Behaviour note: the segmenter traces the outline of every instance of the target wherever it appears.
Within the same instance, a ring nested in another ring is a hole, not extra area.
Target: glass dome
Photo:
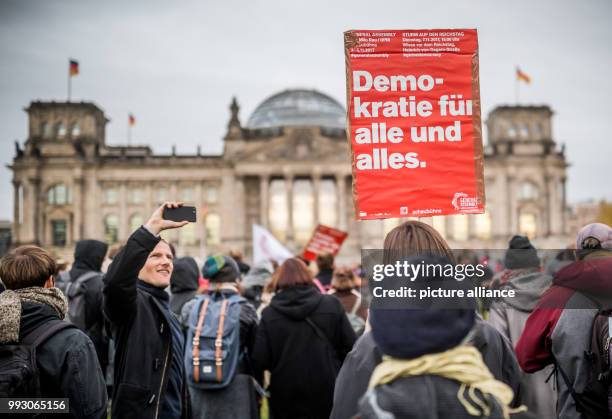
[[[247,127],[253,129],[289,126],[319,126],[327,128],[337,128],[344,129],[346,114],[342,105],[332,98],[315,90],[306,90],[297,89],[293,90],[286,90],[270,97],[261,103],[251,115],[247,123]]]

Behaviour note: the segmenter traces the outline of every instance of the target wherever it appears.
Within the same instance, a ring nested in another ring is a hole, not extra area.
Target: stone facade
[[[85,238],[96,238],[113,242],[126,240],[132,230],[141,224],[159,204],[167,200],[181,200],[198,208],[198,224],[166,234],[182,255],[201,256],[211,252],[240,247],[249,255],[253,222],[265,226],[295,251],[300,250],[316,223],[328,224],[350,232],[340,258],[356,260],[361,248],[380,247],[385,233],[402,220],[355,221],[352,196],[350,153],[343,124],[344,108],[332,99],[316,91],[289,90],[278,94],[263,102],[244,126],[240,121],[238,103],[232,101],[223,155],[159,155],[142,146],[110,146],[105,143],[106,116],[94,103],[32,102],[26,110],[29,116],[29,132],[23,148],[17,143],[13,162],[14,208],[13,244],[36,243],[52,249],[59,255],[69,256],[76,241]],[[563,150],[558,150],[552,135],[552,111],[547,107],[515,107],[501,106],[490,113],[487,123],[489,136],[485,160],[487,214],[428,218],[422,220],[435,226],[454,246],[468,248],[504,248],[509,237],[516,232],[528,233],[542,246],[559,247],[566,242],[565,197],[566,163]]]

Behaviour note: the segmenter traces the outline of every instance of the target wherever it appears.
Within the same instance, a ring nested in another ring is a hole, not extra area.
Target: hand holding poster
[[[330,253],[335,256],[338,254],[342,244],[349,233],[319,224],[316,228],[311,238],[305,248],[302,257],[307,260],[315,261],[318,254]]]
[[[479,92],[477,30],[423,30],[379,31],[357,30],[345,32],[345,50],[347,73],[348,127],[352,150],[353,178],[353,189],[358,219],[370,219],[413,216],[420,217],[484,212],[483,154]]]

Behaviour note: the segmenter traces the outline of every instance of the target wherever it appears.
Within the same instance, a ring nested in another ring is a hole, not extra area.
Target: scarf
[[[506,384],[495,379],[484,362],[480,353],[476,348],[464,344],[444,352],[426,355],[413,359],[405,360],[384,356],[382,361],[375,369],[370,379],[369,388],[388,383],[402,377],[425,375],[436,375],[459,382],[461,386],[457,394],[458,399],[468,413],[473,416],[490,415],[491,407],[476,394],[476,389],[497,399],[502,408],[504,418],[508,419],[510,413],[516,413],[527,410],[524,406],[514,409],[509,406],[514,396],[511,388]],[[468,401],[465,396],[466,390],[470,400]],[[480,409],[474,408],[476,404]]]
[[[165,288],[159,288],[149,284],[139,279],[137,286],[139,288],[153,297],[162,304],[163,307],[167,309],[169,308],[169,301],[170,295],[166,292]]]
[[[22,303],[27,302],[41,304],[45,304],[53,308],[57,313],[60,319],[64,319],[68,308],[68,304],[66,298],[59,288],[28,287],[28,288],[13,290],[6,290],[0,294],[0,343],[18,342],[19,338],[21,314],[22,314]]]

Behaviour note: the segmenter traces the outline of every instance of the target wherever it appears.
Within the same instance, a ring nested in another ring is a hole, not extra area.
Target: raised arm
[[[181,206],[181,203],[170,202],[162,205],[153,213],[147,223],[132,234],[124,247],[117,255],[109,267],[105,280],[104,293],[104,306],[105,314],[112,323],[119,324],[127,322],[133,317],[136,308],[137,286],[139,273],[146,261],[148,256],[160,241],[159,233],[164,230],[181,227],[188,221],[177,222],[163,219],[163,208],[175,208]]]
[[[105,280],[104,293],[104,310],[107,317],[112,323],[119,324],[129,321],[132,317],[136,308],[137,287],[138,275],[148,256],[160,240],[144,227],[141,227],[131,235],[123,249],[118,253],[109,267]]]

